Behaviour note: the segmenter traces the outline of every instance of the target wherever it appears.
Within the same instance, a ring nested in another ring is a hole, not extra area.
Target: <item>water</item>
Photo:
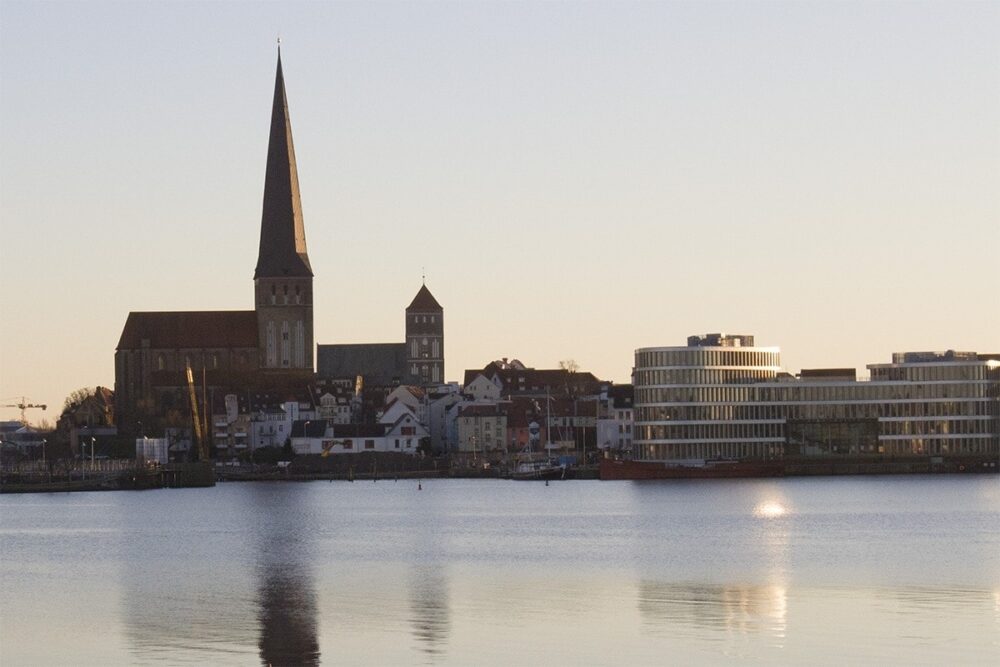
[[[213,489],[0,496],[0,665],[69,664],[576,664],[1000,664],[1000,479],[932,476],[631,483],[434,480],[393,482],[227,483]]]

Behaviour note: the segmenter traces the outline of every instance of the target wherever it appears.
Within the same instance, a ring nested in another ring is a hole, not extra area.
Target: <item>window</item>
[[[366,439],[364,445],[365,449],[374,449],[375,447],[375,441],[372,439]]]
[[[411,426],[409,427],[402,427],[401,430],[401,435],[415,435],[415,428]]]
[[[353,449],[353,442],[351,439],[347,439],[343,441],[343,449],[347,450],[348,449]]]
[[[398,449],[400,448],[400,441],[399,439],[395,439],[395,448]]]

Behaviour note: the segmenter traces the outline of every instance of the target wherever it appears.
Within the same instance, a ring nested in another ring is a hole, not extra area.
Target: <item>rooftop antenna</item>
[[[422,267],[422,283],[425,287],[426,283],[426,278],[425,271],[425,267]]]

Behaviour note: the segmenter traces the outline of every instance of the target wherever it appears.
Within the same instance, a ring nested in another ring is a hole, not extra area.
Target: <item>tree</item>
[[[579,370],[579,366],[575,360],[571,359],[559,361],[559,368],[570,373],[575,373]]]
[[[64,415],[68,412],[82,405],[84,401],[94,396],[97,390],[88,387],[84,387],[71,392],[66,398],[64,402],[62,413]]]

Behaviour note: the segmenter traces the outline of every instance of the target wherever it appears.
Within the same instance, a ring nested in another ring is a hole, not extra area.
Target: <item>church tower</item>
[[[255,297],[258,329],[259,367],[264,369],[314,370],[312,289],[313,275],[307,253],[295,157],[282,69],[279,46],[267,158],[258,259],[254,275]]]
[[[441,383],[445,382],[444,365],[443,309],[424,283],[405,312],[406,353],[407,361],[407,383],[418,385]]]

